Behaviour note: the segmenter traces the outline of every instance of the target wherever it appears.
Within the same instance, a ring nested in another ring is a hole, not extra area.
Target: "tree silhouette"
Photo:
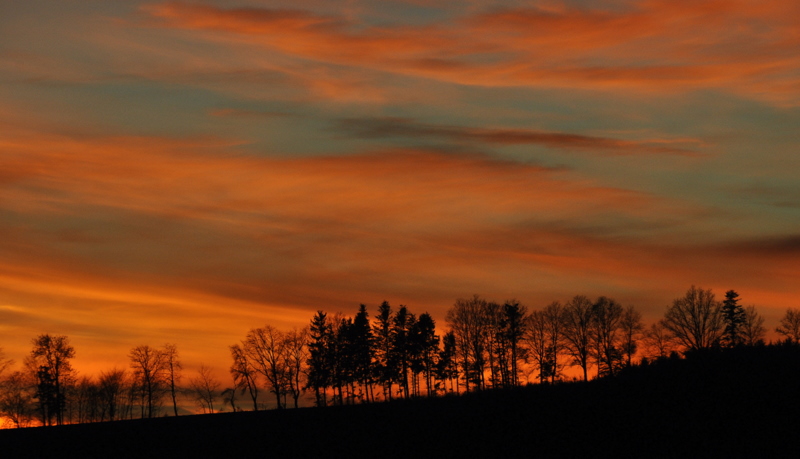
[[[752,346],[762,342],[766,332],[766,330],[763,325],[764,319],[756,310],[755,306],[752,305],[744,308],[744,320],[741,327],[741,336],[742,342],[746,345]]]
[[[302,378],[305,373],[305,367],[308,356],[307,344],[308,336],[308,327],[300,329],[294,329],[284,335],[285,344],[284,345],[288,387],[288,392],[292,396],[295,408],[299,407],[299,398],[304,391],[304,386],[302,383]]]
[[[746,319],[745,310],[738,304],[739,298],[739,294],[733,290],[728,290],[725,295],[725,299],[722,305],[721,312],[724,323],[724,329],[721,338],[721,342],[728,347],[734,347],[742,342],[742,328]]]
[[[785,337],[789,342],[800,343],[800,309],[793,308],[789,308],[781,319],[778,326],[775,331]]]
[[[633,306],[629,306],[624,311],[620,323],[622,337],[621,350],[625,360],[625,365],[628,367],[632,366],[632,360],[638,349],[638,341],[641,335],[643,328],[641,320],[641,314]]]
[[[322,311],[317,311],[311,322],[309,329],[308,356],[307,365],[308,363],[307,387],[314,389],[316,405],[323,406],[327,405],[326,390],[331,384],[331,375],[330,349],[332,338],[331,328],[327,321],[327,314]]]
[[[254,411],[258,411],[258,373],[244,348],[244,343],[229,346],[233,362],[229,370],[232,376],[234,383],[234,388],[239,390],[243,393],[247,392],[251,397]]]
[[[174,415],[178,416],[177,400],[176,393],[176,384],[180,381],[181,377],[182,364],[179,357],[176,345],[168,343],[164,345],[163,352],[164,365],[165,367],[167,380],[173,404]]]
[[[141,416],[149,418],[156,416],[164,392],[166,388],[168,379],[165,355],[163,351],[146,345],[141,345],[132,349],[129,354],[130,365],[134,373],[134,382],[142,400],[141,407]]]
[[[411,348],[411,340],[410,335],[416,319],[408,310],[405,305],[400,305],[398,310],[393,319],[392,324],[392,350],[391,354],[396,366],[399,370],[399,377],[397,381],[401,387],[403,396],[408,398],[410,394],[409,379]]]
[[[353,366],[354,378],[362,387],[364,394],[364,400],[368,401],[374,399],[372,392],[373,371],[374,347],[374,340],[368,314],[365,305],[361,304],[358,312],[353,321],[351,332],[351,341],[353,357]]]
[[[190,390],[199,407],[200,406],[204,413],[214,413],[214,402],[218,395],[221,384],[214,376],[212,370],[202,363],[198,370],[198,375],[190,379]]]
[[[584,381],[588,381],[588,370],[589,360],[591,353],[593,317],[593,303],[585,296],[581,295],[577,295],[565,305],[562,316],[565,347],[576,365],[580,366],[583,372]]]
[[[73,380],[74,374],[70,361],[75,355],[75,350],[70,344],[67,336],[59,335],[42,334],[32,340],[33,348],[30,354],[26,359],[26,365],[36,377],[37,383],[36,397],[39,402],[39,409],[43,424],[51,425],[54,417],[57,425],[63,424],[64,420],[63,416],[66,403],[66,389]]]
[[[373,326],[374,351],[375,351],[374,373],[374,378],[382,385],[385,399],[391,400],[392,396],[392,384],[399,376],[392,351],[393,335],[392,323],[394,318],[390,305],[387,301],[383,301],[379,307]]]
[[[520,359],[519,345],[525,333],[528,320],[527,308],[515,300],[509,300],[504,303],[500,320],[498,324],[499,328],[498,333],[499,337],[498,342],[502,343],[502,349],[500,353],[503,364],[501,367],[501,377],[503,385],[517,386],[519,377],[518,362]]]
[[[447,392],[447,382],[451,383],[450,384],[449,392],[459,392],[458,387],[458,365],[456,359],[457,352],[456,347],[456,339],[455,335],[452,331],[448,331],[442,338],[442,348],[439,353],[436,364],[436,378],[442,382],[442,390]]]
[[[645,331],[643,340],[645,345],[646,353],[649,358],[665,358],[672,352],[675,346],[675,338],[665,326],[662,321],[654,323]]]
[[[619,368],[622,358],[622,352],[619,345],[619,338],[618,333],[621,327],[621,322],[623,314],[623,309],[621,305],[612,299],[602,296],[592,305],[592,320],[591,335],[594,342],[595,354],[598,370],[598,375],[613,375]]]
[[[283,407],[282,400],[286,388],[285,377],[286,373],[284,353],[285,340],[282,333],[271,325],[265,325],[264,327],[252,329],[248,332],[245,342],[245,351],[259,373],[265,378],[276,398],[276,406],[279,410]]]
[[[488,303],[478,295],[474,295],[471,299],[457,299],[453,307],[447,312],[446,321],[456,336],[458,350],[462,358],[462,365],[466,390],[470,391],[470,383],[477,390],[484,389],[484,372],[485,368],[486,336],[489,331],[487,316]]]
[[[685,296],[674,300],[672,305],[667,311],[663,320],[663,324],[686,350],[695,350],[707,348],[718,345],[724,325],[721,310],[722,305],[716,301],[714,295],[711,290],[705,290],[693,286],[686,292]]]
[[[33,419],[34,409],[34,404],[33,400],[35,396],[33,388],[35,384],[30,373],[22,371],[15,371],[2,380],[0,395],[0,413],[12,422],[15,427],[28,427],[31,423]]]
[[[439,348],[440,337],[436,335],[435,322],[431,316],[427,312],[420,315],[415,325],[415,329],[413,334],[415,343],[415,348],[419,350],[417,354],[425,377],[427,396],[433,395],[433,379],[436,353]]]
[[[527,330],[524,339],[529,352],[529,358],[533,361],[534,367],[538,370],[540,383],[544,383],[549,377],[549,372],[552,367],[550,360],[550,343],[548,322],[547,317],[543,311],[536,310],[529,314]]]
[[[1,346],[0,348],[0,380],[2,380],[3,375],[6,370],[12,365],[13,365],[14,361],[6,357],[6,356]]]
[[[123,402],[124,391],[126,384],[126,374],[125,370],[115,368],[108,371],[104,371],[100,373],[99,382],[100,399],[103,407],[101,420],[112,420],[119,419],[121,414],[120,406]]]

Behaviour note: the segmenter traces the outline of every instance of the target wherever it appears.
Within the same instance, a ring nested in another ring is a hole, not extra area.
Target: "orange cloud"
[[[151,5],[145,10],[163,26],[204,32],[208,38],[219,38],[221,33],[304,59],[466,84],[493,86],[526,86],[631,89],[657,92],[705,88],[719,88],[784,105],[796,105],[800,100],[795,78],[800,62],[795,50],[800,46],[800,39],[794,31],[800,11],[793,2],[713,1],[696,2],[655,0],[632,5],[623,10],[583,9],[563,7],[506,9],[467,15],[459,21],[421,26],[402,25],[373,26],[339,16],[316,14],[310,11],[249,8],[231,9],[182,3]]]
[[[578,293],[613,295],[625,303],[635,301],[653,318],[691,283],[712,287],[741,289],[745,301],[775,308],[786,308],[796,293],[797,260],[794,239],[717,246],[706,241],[681,240],[693,230],[678,223],[702,210],[683,203],[620,188],[602,187],[571,172],[478,157],[425,151],[393,150],[340,157],[274,158],[247,153],[238,142],[215,139],[176,139],[153,137],[73,137],[14,129],[0,131],[1,211],[5,223],[0,229],[0,319],[10,343],[2,344],[19,361],[31,337],[42,332],[71,334],[86,356],[105,365],[117,356],[122,365],[131,346],[175,341],[191,360],[227,366],[227,348],[251,327],[267,322],[284,327],[306,323],[316,309],[351,313],[361,301],[373,305],[385,299],[442,317],[454,298],[476,292],[500,300],[514,296],[534,307]]]

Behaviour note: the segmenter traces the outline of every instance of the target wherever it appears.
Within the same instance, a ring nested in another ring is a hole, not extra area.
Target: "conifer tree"
[[[307,362],[308,366],[307,387],[314,389],[316,406],[325,406],[327,402],[326,390],[331,384],[331,374],[330,347],[332,339],[331,332],[331,328],[327,320],[327,314],[320,310],[315,315],[312,319],[309,329],[309,340],[308,347],[309,357]]]
[[[392,336],[393,331],[392,324],[394,316],[390,305],[387,301],[383,301],[379,307],[373,326],[374,347],[375,355],[375,364],[373,368],[374,378],[382,385],[384,393],[384,399],[392,399],[392,384],[397,378],[396,369],[392,355]]]
[[[371,391],[372,381],[372,369],[374,354],[374,340],[365,304],[361,304],[359,311],[354,318],[351,332],[353,360],[353,366],[354,378],[362,387],[364,394],[364,398],[367,402],[372,399]]]
[[[724,324],[724,328],[721,340],[723,344],[729,347],[733,347],[742,342],[742,327],[745,325],[746,315],[744,308],[738,304],[739,298],[739,294],[732,289],[726,292],[721,311]]]

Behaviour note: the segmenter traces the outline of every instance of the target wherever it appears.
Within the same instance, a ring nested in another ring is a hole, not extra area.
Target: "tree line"
[[[402,304],[395,308],[384,300],[371,317],[363,303],[354,317],[317,311],[306,328],[281,331],[270,325],[251,329],[241,341],[230,346],[232,384],[225,389],[205,364],[183,385],[183,366],[175,344],[158,347],[139,345],[128,353],[129,367],[101,372],[97,377],[78,376],[70,363],[76,354],[67,336],[43,334],[33,339],[31,353],[26,357],[21,370],[8,372],[12,362],[0,355],[0,413],[16,427],[102,421],[179,414],[179,397],[190,397],[202,412],[222,411],[221,397],[233,412],[241,409],[236,398],[244,396],[253,410],[265,409],[267,393],[276,408],[298,407],[304,394],[311,393],[317,406],[364,403],[401,398],[453,394],[534,383],[546,383],[609,376],[645,360],[707,348],[746,346],[764,342],[764,319],[753,306],[742,307],[738,293],[730,289],[719,302],[712,291],[693,286],[667,308],[662,319],[645,328],[639,311],[605,296],[592,299],[579,294],[563,304],[557,301],[533,311],[514,299],[499,304],[476,295],[456,300],[445,316],[446,331],[439,335],[433,317],[426,312],[418,315]],[[789,342],[800,342],[800,309],[788,309],[775,331]]]

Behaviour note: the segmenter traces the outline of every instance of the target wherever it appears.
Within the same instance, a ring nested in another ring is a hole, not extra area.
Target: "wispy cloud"
[[[356,136],[366,138],[385,138],[400,137],[416,139],[423,138],[441,139],[458,142],[491,144],[498,145],[541,145],[549,148],[598,152],[606,154],[663,154],[693,156],[700,155],[695,149],[676,146],[677,142],[689,146],[698,146],[704,143],[697,139],[668,140],[664,139],[648,139],[635,141],[570,133],[536,130],[500,128],[480,128],[422,123],[406,118],[349,118],[340,120],[337,127],[339,131],[349,132]]]
[[[794,51],[800,44],[792,22],[800,13],[792,2],[739,0],[730,2],[651,1],[616,10],[562,7],[505,9],[471,14],[452,22],[421,26],[398,24],[378,26],[363,24],[342,16],[316,14],[309,11],[256,8],[230,9],[186,3],[168,3],[148,6],[147,10],[161,26],[228,34],[305,59],[433,78],[456,83],[496,86],[576,87],[594,89],[618,89],[635,87],[645,91],[672,91],[714,87],[782,104],[800,104],[800,92],[795,83],[800,60]],[[734,31],[730,24],[740,24]]]

